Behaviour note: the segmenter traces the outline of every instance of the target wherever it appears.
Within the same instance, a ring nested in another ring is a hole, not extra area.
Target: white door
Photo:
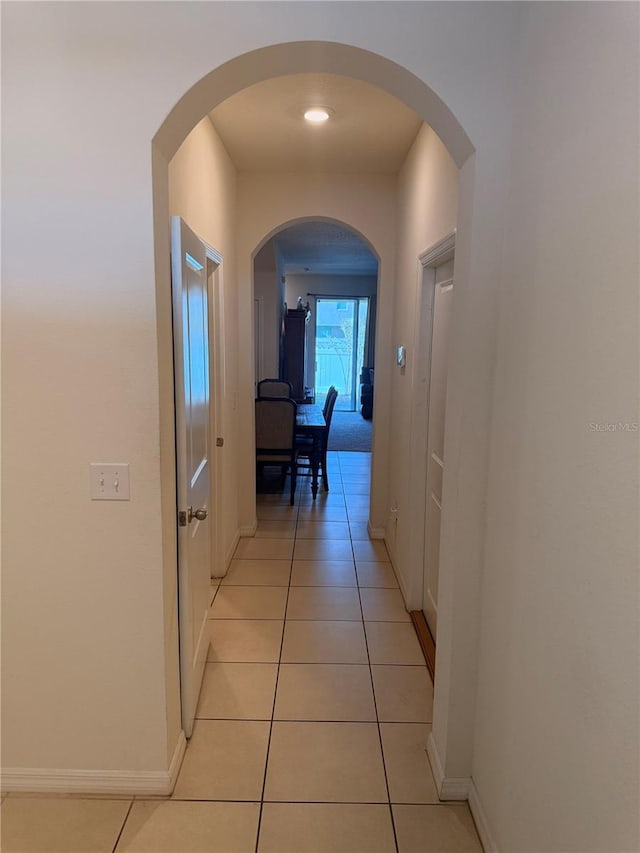
[[[432,634],[436,639],[439,565],[440,531],[442,500],[442,487],[444,471],[444,442],[449,330],[453,296],[452,261],[436,269],[435,288],[433,307],[433,322],[429,392],[427,451],[427,484],[425,530],[423,599],[423,611]]]
[[[209,343],[208,298],[205,247],[179,217],[171,217],[171,252],[173,301],[178,523],[178,583],[182,724],[186,737],[191,735],[209,644],[207,620],[210,599],[211,543],[208,515],[210,511],[209,382]]]

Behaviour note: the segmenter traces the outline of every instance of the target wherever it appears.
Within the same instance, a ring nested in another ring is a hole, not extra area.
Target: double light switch
[[[91,500],[130,500],[129,463],[90,463]]]

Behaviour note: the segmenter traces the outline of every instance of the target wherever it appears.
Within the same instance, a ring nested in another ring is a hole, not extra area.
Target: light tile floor
[[[482,850],[466,804],[439,804],[425,749],[432,717],[432,685],[383,542],[369,540],[366,528],[370,458],[368,453],[329,453],[329,492],[312,501],[308,479],[301,478],[295,506],[290,508],[287,493],[258,495],[258,529],[254,538],[241,540],[226,578],[213,586],[209,625],[211,642],[196,722],[174,793],[170,798],[113,799],[8,795],[1,805],[3,853],[236,853],[458,853]]]

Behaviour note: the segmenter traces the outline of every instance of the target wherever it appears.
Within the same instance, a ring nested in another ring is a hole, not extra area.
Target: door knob
[[[188,514],[188,521],[191,522],[195,518],[200,521],[204,521],[207,517],[208,513],[206,509],[202,508],[193,511],[192,507],[189,507]]]

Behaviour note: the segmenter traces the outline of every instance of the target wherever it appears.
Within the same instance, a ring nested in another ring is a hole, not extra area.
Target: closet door
[[[434,301],[429,398],[427,460],[427,494],[426,498],[423,600],[423,612],[435,640],[437,631],[437,614],[442,487],[445,461],[444,456],[445,413],[448,359],[449,330],[453,297],[453,283],[449,263],[436,270]]]

